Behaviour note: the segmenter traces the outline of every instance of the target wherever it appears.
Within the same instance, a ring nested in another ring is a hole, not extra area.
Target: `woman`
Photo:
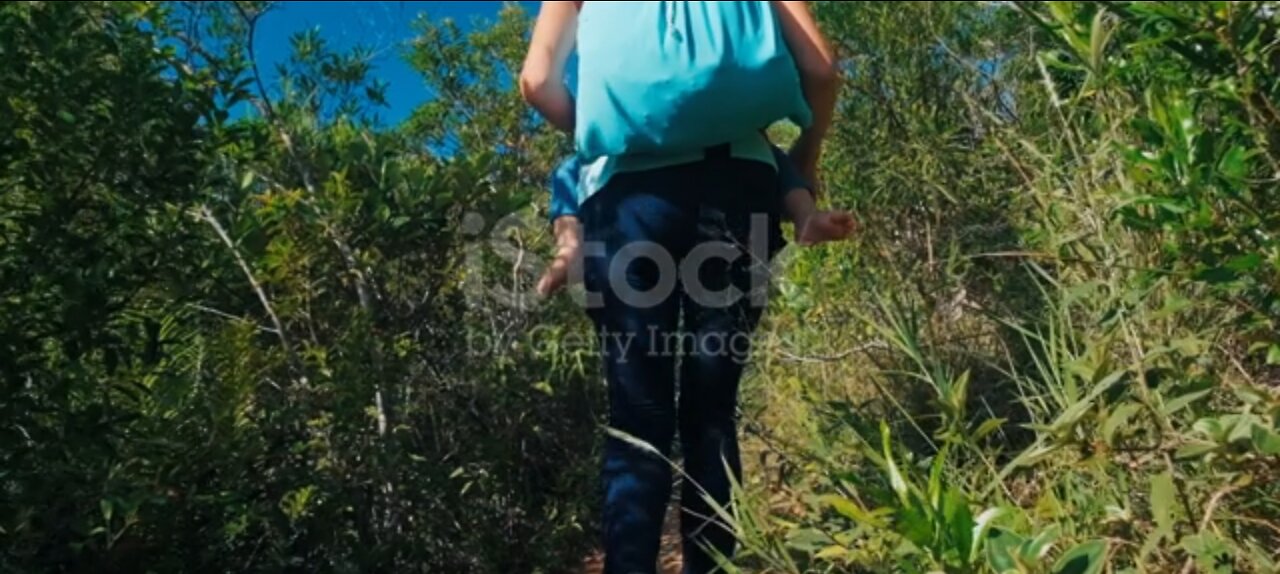
[[[671,493],[672,471],[665,461],[678,427],[684,461],[681,522],[685,573],[711,572],[716,566],[706,547],[731,557],[735,544],[733,534],[717,524],[704,494],[724,508],[730,505],[731,480],[740,476],[736,413],[739,382],[748,357],[750,338],[763,311],[765,287],[759,279],[780,243],[777,165],[765,136],[753,131],[741,138],[697,153],[604,157],[583,167],[580,211],[585,243],[603,248],[584,255],[583,277],[587,290],[600,298],[588,311],[600,336],[609,390],[610,427],[661,452],[660,458],[617,437],[607,438],[603,462],[605,571],[616,574],[654,573],[665,511]],[[580,2],[543,2],[520,79],[521,94],[554,126],[571,134],[575,128],[575,104],[563,81],[566,63],[575,43]],[[833,115],[837,74],[832,54],[803,1],[774,1],[787,42],[798,65],[814,119],[790,153],[803,174],[816,185],[820,147]],[[675,383],[681,382],[677,409]]]

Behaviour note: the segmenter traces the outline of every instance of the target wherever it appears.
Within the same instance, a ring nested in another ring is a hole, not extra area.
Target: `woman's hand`
[[[578,8],[575,1],[543,1],[535,24],[528,52],[520,74],[519,84],[522,97],[550,123],[561,130],[571,134],[575,131],[575,107],[573,98],[564,82],[564,72],[568,58],[574,47],[576,36]]]

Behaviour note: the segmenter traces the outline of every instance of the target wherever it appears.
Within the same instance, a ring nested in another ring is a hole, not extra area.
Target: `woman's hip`
[[[621,174],[585,203],[582,212],[584,231],[584,281],[596,307],[636,306],[653,307],[663,304],[678,293],[722,298],[725,292],[751,297],[759,304],[761,283],[768,283],[768,263],[783,244],[774,168],[761,162],[725,157],[714,157],[695,163]]]

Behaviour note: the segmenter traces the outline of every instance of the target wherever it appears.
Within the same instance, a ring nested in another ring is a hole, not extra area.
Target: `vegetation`
[[[404,54],[435,98],[398,126],[380,121],[385,87],[372,79],[368,51],[334,52],[317,32],[294,37],[294,57],[277,71],[256,69],[252,33],[270,6],[251,2],[9,2],[0,7],[0,551],[0,570],[16,572],[557,572],[572,571],[595,542],[596,468],[604,397],[585,319],[569,297],[543,303],[528,296],[549,246],[543,215],[548,170],[569,143],[537,122],[510,82],[522,55],[530,16],[514,6],[473,33],[424,16]],[[838,123],[825,160],[827,200],[857,212],[863,228],[854,243],[786,253],[742,409],[753,460],[732,522],[744,545],[730,572],[1275,572],[1280,561],[1280,110],[1280,2],[818,3],[823,27],[849,62]]]

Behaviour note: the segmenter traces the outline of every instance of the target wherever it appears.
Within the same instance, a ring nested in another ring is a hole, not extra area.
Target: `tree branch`
[[[231,252],[238,265],[253,289],[261,305],[274,327],[274,331],[286,352],[291,366],[298,375],[302,374],[301,364],[296,355],[290,343],[281,321],[275,311],[265,291],[225,230],[207,206],[201,206],[198,216],[209,224]]]
[[[300,176],[309,199],[314,200],[319,194],[313,173],[302,159],[283,121],[279,118],[267,92],[257,61],[254,39],[258,20],[262,12],[251,14],[238,2],[232,2],[247,26],[247,37],[246,49],[255,83],[259,92],[260,106],[266,118],[279,136],[290,159]],[[337,249],[354,280],[359,304],[371,321],[376,319],[369,283],[350,245],[322,215],[317,213],[325,234]],[[377,413],[379,436],[385,436],[387,431],[387,417],[383,402],[383,391],[380,382],[375,389],[375,406]],[[382,373],[382,358],[377,346],[373,344],[371,352],[375,373]],[[308,203],[309,207],[315,208],[314,204]]]

